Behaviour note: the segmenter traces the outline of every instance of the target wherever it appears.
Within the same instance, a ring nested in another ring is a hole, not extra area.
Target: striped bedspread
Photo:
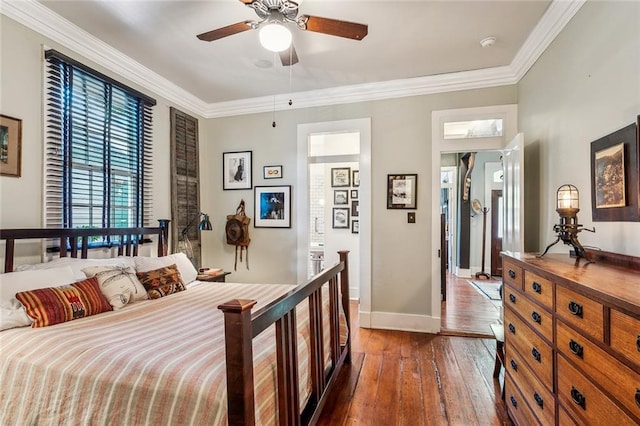
[[[0,331],[0,425],[211,425],[226,424],[226,395],[223,316],[216,306],[232,299],[254,299],[259,302],[254,311],[295,287],[290,285],[226,284],[197,284],[186,291],[155,300],[138,302],[123,309],[40,329],[23,328]],[[256,386],[256,421],[260,424],[275,424],[277,416],[275,373],[274,331],[272,326],[254,340],[254,374]],[[301,402],[308,400],[310,384],[307,364],[309,351],[307,302],[297,307],[299,367]]]

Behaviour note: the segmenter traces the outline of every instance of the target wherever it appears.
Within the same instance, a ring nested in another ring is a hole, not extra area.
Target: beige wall
[[[233,212],[241,198],[246,199],[248,212],[253,216],[253,191],[222,191],[220,164],[221,152],[235,150],[253,150],[254,185],[273,184],[261,178],[262,166],[268,164],[284,164],[284,177],[280,183],[293,185],[293,199],[301,189],[296,187],[296,133],[298,124],[371,117],[372,127],[372,311],[429,316],[431,303],[431,255],[430,251],[431,229],[431,114],[433,110],[507,104],[516,103],[516,86],[514,86],[342,105],[276,112],[277,127],[272,129],[272,114],[268,113],[207,120],[209,140],[201,140],[201,155],[211,160],[209,170],[202,170],[202,207],[213,213],[214,229],[212,237],[205,237],[204,262],[219,265],[231,271],[233,267],[233,247],[224,244],[223,233],[225,216]],[[295,256],[298,226],[294,222],[291,229],[251,229],[250,270],[241,265],[233,275],[234,280],[295,283],[296,277]],[[406,211],[386,210],[386,177],[394,173],[418,173],[417,220],[415,224],[406,224]]]
[[[153,140],[153,160],[154,168],[152,172],[154,182],[152,219],[170,218],[169,133],[170,128],[169,117],[170,104],[157,93],[150,93],[95,64],[71,52],[39,34],[0,14],[0,113],[23,119],[22,178],[0,177],[0,228],[39,227],[43,225],[43,76],[44,64],[43,45],[56,49],[91,67],[155,98],[158,102],[154,109]],[[206,127],[200,130],[200,140],[207,140]],[[203,167],[211,167],[208,163]]]
[[[527,251],[540,250],[555,239],[551,228],[558,220],[554,202],[557,188],[566,183],[575,184],[580,192],[580,204],[579,221],[587,227],[596,226],[596,233],[581,232],[579,238],[582,244],[599,247],[604,250],[638,256],[640,251],[640,222],[593,222],[591,212],[590,143],[636,121],[640,108],[640,2],[587,2],[564,29],[518,85],[519,128],[525,135],[526,144],[525,153],[526,186],[525,234]],[[555,251],[567,252],[570,248],[559,244],[554,247]]]

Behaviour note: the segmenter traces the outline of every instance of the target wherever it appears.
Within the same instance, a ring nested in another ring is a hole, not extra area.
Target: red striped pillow
[[[111,306],[101,291],[96,276],[65,286],[40,289],[16,293],[16,298],[25,306],[27,315],[34,320],[32,327],[43,327],[93,315],[112,310]]]

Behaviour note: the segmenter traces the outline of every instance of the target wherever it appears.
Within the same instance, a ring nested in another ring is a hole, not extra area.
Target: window
[[[46,227],[94,228],[99,227],[135,227],[148,225],[151,206],[151,152],[152,110],[155,100],[123,85],[53,50],[47,50],[45,54],[47,62],[46,85],[45,200]]]

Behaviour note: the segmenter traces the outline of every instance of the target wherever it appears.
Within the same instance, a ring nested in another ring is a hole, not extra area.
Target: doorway
[[[359,322],[361,327],[369,328],[371,324],[370,318],[371,308],[371,122],[370,118],[301,124],[297,127],[297,174],[295,199],[296,207],[294,215],[298,238],[297,243],[297,259],[296,263],[298,282],[304,282],[308,279],[310,250],[310,231],[314,225],[310,211],[309,192],[309,165],[315,162],[319,164],[325,162],[324,155],[310,156],[310,142],[313,135],[332,135],[344,133],[357,133],[359,137],[359,155],[355,158],[351,157],[331,158],[328,164],[336,161],[357,162],[359,183],[358,192],[358,229],[358,254],[350,256],[350,280],[355,269],[354,258],[357,257],[359,282],[351,281],[350,298],[359,300]],[[327,240],[324,241],[324,265],[329,266],[334,262],[330,257],[333,248],[327,246]],[[333,214],[334,188],[330,188],[331,192],[330,197],[326,196],[324,202]],[[351,234],[353,216],[350,210],[349,229],[339,229],[340,231]],[[332,218],[325,222],[325,231],[333,225]],[[354,179],[352,174],[350,180]]]
[[[491,276],[502,276],[502,263],[500,253],[502,250],[502,215],[503,207],[502,190],[492,190],[491,193]]]

